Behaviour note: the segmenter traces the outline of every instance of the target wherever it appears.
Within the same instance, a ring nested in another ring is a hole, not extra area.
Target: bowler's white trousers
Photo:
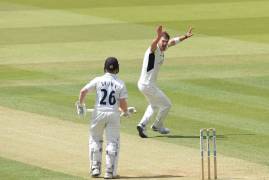
[[[139,124],[143,124],[145,126],[149,123],[150,119],[154,114],[156,111],[157,113],[156,118],[153,124],[156,128],[160,128],[164,126],[163,123],[171,107],[171,102],[167,96],[154,84],[146,85],[139,83],[138,82],[138,87],[139,89],[146,98],[149,104]]]

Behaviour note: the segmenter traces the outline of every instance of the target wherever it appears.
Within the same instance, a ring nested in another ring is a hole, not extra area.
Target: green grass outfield
[[[79,90],[86,82],[94,77],[103,73],[103,61],[108,56],[116,56],[120,61],[120,78],[126,82],[129,93],[129,105],[138,107],[138,113],[127,121],[122,121],[122,131],[131,135],[137,135],[135,127],[143,114],[147,104],[145,99],[138,90],[136,84],[139,77],[144,53],[154,37],[156,26],[160,24],[173,36],[184,33],[190,24],[195,28],[193,37],[166,52],[166,60],[160,72],[158,82],[160,87],[170,98],[174,104],[165,124],[173,131],[167,136],[161,136],[149,131],[149,135],[157,140],[199,149],[199,129],[203,127],[216,127],[218,136],[218,152],[226,156],[238,158],[269,167],[269,32],[269,2],[265,0],[191,0],[187,1],[177,0],[75,0],[0,0],[0,106],[39,114],[77,123],[85,123],[89,122],[78,118],[75,113],[74,104],[78,97]],[[48,178],[63,179],[75,177],[47,170],[4,158],[0,155],[0,176],[9,179],[21,179],[14,172],[33,179]],[[94,95],[88,95],[88,107],[93,105]],[[0,125],[0,130],[6,128]],[[1,168],[8,164],[8,168]]]

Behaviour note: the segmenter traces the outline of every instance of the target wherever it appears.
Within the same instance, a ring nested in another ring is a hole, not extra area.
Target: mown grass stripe
[[[228,113],[222,113],[214,111],[206,110],[204,108],[191,106],[180,105],[176,105],[175,108],[177,111],[176,113],[181,115],[178,117],[190,118],[194,119],[198,121],[209,123],[212,125],[222,125],[231,128],[236,128],[251,132],[257,134],[264,135],[268,135],[269,129],[268,122],[262,122],[252,118],[241,117],[237,116],[231,115]],[[176,115],[172,112],[171,113],[172,115]]]
[[[0,179],[11,179],[30,180],[28,179],[35,180],[41,179],[60,180],[69,180],[73,179],[82,180],[83,178],[66,174],[64,173],[49,170],[35,166],[30,165],[16,161],[0,157]]]
[[[150,30],[151,38],[147,39],[133,40],[121,40],[99,41],[77,42],[67,43],[51,43],[21,44],[3,45],[0,49],[0,64],[10,64],[15,63],[19,64],[30,63],[53,62],[83,61],[88,60],[100,61],[103,60],[105,55],[110,55],[114,54],[123,61],[126,59],[138,59],[137,64],[141,64],[144,52],[148,45],[152,40],[153,36],[152,33],[153,29]],[[235,62],[237,56],[242,55],[259,56],[268,54],[269,45],[261,43],[249,42],[226,38],[216,37],[210,37],[206,36],[202,37],[197,36],[196,38],[192,39],[177,47],[170,48],[166,55],[168,62],[170,58],[197,57],[203,59],[202,57],[219,56],[235,56]],[[21,40],[13,40],[15,41],[28,42],[36,40],[28,40],[21,37]],[[2,40],[2,43],[8,39],[7,37],[6,40]],[[51,39],[46,41],[52,41]]]
[[[255,87],[234,82],[226,81],[223,79],[202,79],[198,80],[189,80],[186,82],[191,83],[192,83],[196,85],[211,87],[213,89],[219,90],[223,90],[229,92],[241,94],[251,96],[255,96],[259,97],[268,98],[269,97],[269,93],[268,90],[260,87]]]
[[[231,81],[233,83],[241,84],[249,86],[253,86],[262,88],[266,90],[269,90],[269,81],[267,80],[269,76],[269,75],[265,75],[265,76],[254,77],[244,78],[238,78],[226,79],[227,81]]]
[[[233,103],[239,105],[256,108],[258,108],[261,110],[269,110],[269,102],[267,98],[261,97],[255,96],[255,97],[247,95],[242,94],[239,92],[230,92],[223,90],[213,88],[209,86],[202,86],[196,85],[186,82],[181,81],[179,82],[175,82],[173,83],[178,83],[178,86],[176,88],[172,85],[173,81],[171,85],[166,85],[166,90],[169,91],[172,96],[175,94],[182,93],[199,97],[206,98],[206,99],[220,101],[229,103]]]
[[[222,79],[227,78],[225,79],[239,78],[250,77],[255,78],[263,77],[268,75],[267,67],[268,63],[258,62],[240,64],[232,64],[234,63],[228,64],[219,63],[221,64],[214,63],[212,64],[198,64],[200,63],[194,64],[177,64],[173,62],[166,66],[168,67],[161,71],[164,75],[163,74],[159,81],[163,81],[167,80],[172,79],[180,81],[185,79],[187,81],[188,79],[191,80],[193,79],[199,81],[201,78],[201,82],[204,79],[212,80],[217,79]],[[206,58],[201,58],[201,60],[206,60]]]
[[[55,26],[43,27],[21,28],[1,28],[0,31],[1,37],[0,44],[8,45],[13,44],[25,44],[36,43],[40,44],[43,43],[75,42],[82,41],[106,41],[115,40],[142,39],[148,38],[152,36],[149,30],[146,30],[146,27],[144,26],[132,24],[115,23],[113,24],[102,24],[84,25],[74,26],[76,25],[68,26]],[[42,36],[39,35],[42,34]]]
[[[24,28],[45,27],[49,27],[68,26],[72,26],[96,24],[107,24],[120,23],[122,22],[106,18],[97,17],[95,16],[85,15],[69,12],[71,11],[41,9],[37,8],[35,9],[19,11],[1,11],[0,9],[0,17],[2,18],[0,22],[0,29],[5,28]],[[20,18],[23,16],[25,18]]]
[[[267,1],[252,1],[244,2],[244,6],[241,2],[233,2],[221,1],[213,3],[203,3],[195,3],[195,5],[191,4],[163,5],[152,4],[151,6],[144,6],[124,8],[120,7],[107,7],[88,9],[75,9],[72,11],[82,14],[101,17],[108,17],[112,19],[126,22],[135,23],[151,22],[182,21],[198,20],[207,19],[240,18],[264,17],[268,17],[267,11],[269,4]],[[157,13],[158,15],[161,8],[162,12],[166,12],[164,16],[156,16]],[[182,10],[183,9],[187,9],[189,11]],[[181,22],[178,26],[182,26]],[[227,31],[227,28],[223,29]]]
[[[12,66],[8,65],[0,65],[0,82],[2,81],[19,80],[23,80],[21,81],[28,80],[32,80],[51,79],[51,78],[55,79],[57,78],[56,74],[55,76],[48,73],[32,70],[31,68],[24,69],[13,65]]]
[[[26,0],[22,2],[19,0],[9,0],[8,2],[10,3],[27,5],[28,6],[34,6],[47,9],[66,9],[79,8],[83,8],[87,7],[88,8],[109,7],[115,7],[128,8],[136,6],[147,6],[158,5],[162,5],[193,4],[198,4],[202,2],[198,0],[182,1],[184,0],[165,0],[167,1],[159,0],[150,0],[146,1],[140,0],[130,0],[127,2],[124,0],[104,0],[100,1],[90,0],[86,1],[82,0],[78,0],[75,2],[71,0],[61,0],[60,2],[56,2],[52,0],[43,1],[41,0]],[[209,0],[205,0],[201,3],[205,4],[212,3],[239,2],[252,2],[254,1],[252,0],[226,0],[225,2],[221,1]],[[265,1],[267,0],[257,0],[253,2],[259,2]]]
[[[202,110],[209,111],[216,113],[226,114],[231,116],[238,117],[242,119],[255,119],[255,121],[260,122],[267,122],[269,116],[268,109],[256,107],[255,105],[250,106],[242,104],[235,103],[231,101],[228,102],[224,100],[218,100],[214,98],[208,98],[180,92],[177,92],[172,95],[177,97],[173,99],[175,106],[180,105],[187,106],[200,109]]]
[[[146,22],[142,24],[147,25],[151,25],[153,26],[158,23],[166,25],[164,26],[171,29],[178,29],[179,25],[185,27],[189,25],[191,25],[198,29],[199,34],[214,36],[218,36],[227,37],[231,38],[231,36],[240,35],[250,35],[255,34],[257,33],[262,35],[264,34],[268,34],[269,24],[268,26],[269,17],[246,17],[244,18],[234,18],[204,19],[186,20],[166,21]],[[235,31],[235,29],[240,29],[240,31]],[[213,24],[215,25],[213,26],[209,26]]]

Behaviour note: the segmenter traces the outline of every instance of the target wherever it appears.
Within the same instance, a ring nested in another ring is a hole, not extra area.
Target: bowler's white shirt
[[[139,84],[146,85],[155,84],[157,80],[157,78],[159,71],[160,67],[162,64],[164,60],[164,54],[160,49],[158,45],[155,51],[156,52],[151,52],[151,47],[149,47],[145,53],[143,62],[141,74],[138,82]]]

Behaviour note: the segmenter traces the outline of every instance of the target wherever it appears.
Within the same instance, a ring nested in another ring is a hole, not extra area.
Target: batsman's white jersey
[[[164,127],[163,126],[163,122],[171,106],[171,103],[168,97],[157,87],[156,83],[158,75],[160,68],[164,61],[164,54],[157,45],[157,49],[156,48],[155,52],[151,52],[151,47],[149,47],[145,53],[140,78],[138,82],[138,86],[139,90],[143,93],[147,100],[149,104],[146,111],[145,111],[144,115],[139,124],[141,124],[145,126],[147,125],[151,117],[153,116],[154,112],[158,112],[156,119],[153,125],[158,128]]]
[[[119,99],[123,99],[128,97],[127,91],[124,82],[117,78],[117,76],[113,74],[107,73],[102,76],[98,77],[95,78],[86,85],[83,89],[88,89],[86,90],[91,91],[95,90],[96,92],[96,99],[95,108],[96,110],[105,111],[119,111]]]
[[[117,165],[119,150],[120,142],[120,118],[119,103],[119,99],[125,99],[128,97],[127,90],[125,86],[124,82],[117,78],[118,77],[114,74],[107,73],[102,76],[95,78],[86,85],[83,89],[87,89],[89,91],[96,91],[96,99],[95,108],[92,114],[92,120],[90,129],[91,133],[89,141],[89,151],[91,159],[91,170],[96,168],[101,169],[102,155],[103,132],[105,131],[107,144],[106,149],[106,172],[110,172],[113,173],[113,176],[116,176],[117,169]]]

